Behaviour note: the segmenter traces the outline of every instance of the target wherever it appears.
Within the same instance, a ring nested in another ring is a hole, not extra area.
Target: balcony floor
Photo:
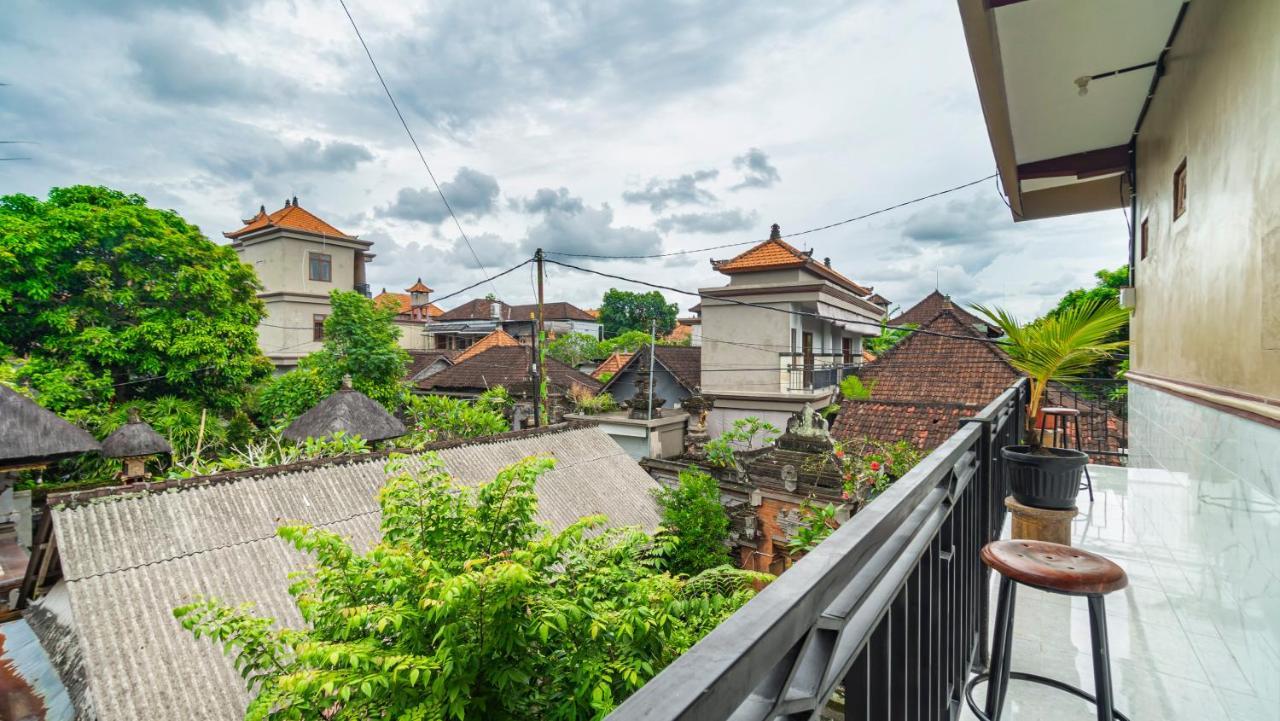
[[[1216,719],[1251,720],[1280,719],[1280,509],[1266,498],[1220,498],[1214,484],[1163,470],[1092,466],[1096,501],[1081,493],[1072,544],[1110,557],[1128,571],[1130,587],[1106,597],[1113,679],[1118,709],[1134,719]],[[1093,692],[1088,616],[1084,600],[1018,587],[1012,668],[1056,678]],[[1071,721],[1095,718],[1093,706],[1059,691],[1026,682],[1011,681],[1003,719]],[[974,697],[980,704],[986,691],[980,686]],[[965,708],[960,718],[976,718]]]

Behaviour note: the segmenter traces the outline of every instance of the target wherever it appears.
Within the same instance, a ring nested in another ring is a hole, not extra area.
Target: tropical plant
[[[105,412],[112,403],[136,398],[179,397],[221,412],[239,407],[250,384],[270,374],[272,365],[259,351],[256,327],[266,314],[257,294],[260,287],[253,268],[241,262],[232,248],[211,242],[175,212],[149,207],[143,197],[102,187],[74,186],[50,190],[47,200],[19,194],[0,197],[0,316],[0,351],[27,358],[19,372],[38,392],[39,403],[75,421]]]
[[[790,536],[787,546],[788,555],[794,560],[812,550],[835,531],[839,524],[836,520],[837,509],[834,504],[828,503],[823,506],[815,505],[811,499],[805,499],[799,510],[801,518],[800,524]]]
[[[289,588],[306,625],[285,630],[248,609],[202,598],[173,611],[185,628],[224,647],[254,694],[245,715],[249,719],[493,719],[498,721],[601,718],[746,601],[768,576],[719,566],[687,579],[658,570],[650,554],[653,539],[637,529],[602,529],[603,516],[587,517],[555,533],[536,523],[535,481],[555,463],[547,458],[529,458],[505,469],[492,481],[471,488],[448,477],[438,456],[428,453],[420,470],[410,473],[397,458],[387,467],[391,477],[380,494],[382,541],[362,555],[332,530],[307,526],[281,527],[279,535],[313,559],[313,569],[295,577]]]
[[[409,354],[399,346],[400,329],[394,324],[397,308],[377,304],[358,292],[334,290],[330,294],[331,313],[324,321],[324,341],[321,349],[303,358],[299,363],[299,371],[315,370],[331,392],[339,386],[344,376],[350,376],[354,388],[395,411],[404,399],[403,379]]]
[[[417,448],[431,442],[491,435],[510,430],[510,426],[503,414],[505,390],[474,401],[439,395],[412,395],[407,400],[405,411],[411,423],[411,432],[396,443],[402,447]]]
[[[842,497],[846,500],[868,501],[884,492],[891,485],[903,476],[923,458],[924,452],[906,440],[888,442],[863,438],[858,440],[837,442],[834,447],[832,456],[839,468],[844,482]]]
[[[915,323],[909,323],[890,329],[887,324],[882,322],[880,335],[863,339],[863,349],[877,356],[881,355],[889,350],[902,340],[910,335],[913,330],[919,326]]]
[[[591,415],[616,411],[619,407],[613,396],[606,392],[594,393],[582,386],[574,385],[569,392],[569,397],[576,413]]]
[[[258,388],[255,400],[256,411],[260,419],[268,425],[279,426],[286,425],[317,404],[336,389],[337,385],[331,384],[317,368],[296,369],[272,378]]]
[[[638,331],[649,334],[652,320],[657,322],[656,333],[661,336],[667,335],[675,328],[679,305],[668,302],[658,290],[643,293],[626,291],[611,288],[603,295],[599,317],[605,336],[613,337],[628,331]]]
[[[602,359],[606,358],[614,352],[627,353],[634,353],[640,349],[650,345],[652,339],[647,331],[631,330],[622,333],[615,336],[611,336],[600,342],[597,356]]]
[[[227,435],[225,421],[190,400],[171,396],[162,396],[155,399],[131,401],[118,405],[101,418],[95,429],[97,435],[105,437],[127,422],[130,410],[137,409],[141,418],[170,443],[175,458],[193,454],[198,449],[213,453],[225,447]]]
[[[582,333],[568,333],[559,336],[547,343],[547,355],[571,367],[576,367],[584,363],[601,358],[600,344],[593,335]]]
[[[1114,269],[1101,269],[1094,274],[1097,281],[1092,288],[1078,288],[1067,292],[1053,309],[1049,311],[1046,317],[1056,317],[1081,304],[1093,301],[1112,301],[1119,302],[1120,289],[1129,284],[1129,269],[1126,264]],[[1109,354],[1099,358],[1091,368],[1082,375],[1092,377],[1112,377],[1119,371],[1116,361],[1120,358]],[[1126,318],[1126,322],[1107,337],[1108,341],[1129,340],[1129,324]]]
[[[840,382],[840,391],[843,398],[851,400],[865,400],[870,399],[875,385],[875,381],[864,384],[860,378],[855,375],[849,375]]]
[[[661,509],[663,533],[670,536],[670,544],[660,544],[664,568],[674,573],[692,576],[706,570],[729,563],[728,549],[729,520],[721,503],[719,482],[709,474],[695,467],[680,471],[676,487],[663,487],[655,493]]]
[[[752,416],[736,420],[730,430],[726,431],[704,445],[708,463],[721,468],[739,468],[735,448],[740,446],[745,450],[751,450],[771,444],[781,432],[777,427],[756,417]]]
[[[1035,431],[1036,418],[1040,411],[1046,388],[1051,381],[1067,383],[1087,375],[1099,360],[1126,348],[1128,340],[1108,340],[1122,327],[1128,323],[1128,312],[1111,299],[1087,298],[1055,315],[1051,315],[1024,326],[1005,310],[977,305],[973,307],[1006,335],[1002,346],[1009,356],[1011,364],[1029,377],[1031,385],[1027,416],[1027,440],[1033,451],[1040,448],[1040,437]]]

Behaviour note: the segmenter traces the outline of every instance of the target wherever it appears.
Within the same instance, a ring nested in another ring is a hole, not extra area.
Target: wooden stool
[[[1069,425],[1074,428],[1075,450],[1083,452],[1080,431],[1080,411],[1074,408],[1062,407],[1051,407],[1041,409],[1040,425],[1039,430],[1041,445],[1043,443],[1046,421],[1050,421],[1052,426],[1050,430],[1056,439],[1060,433],[1065,434]],[[1090,474],[1086,464],[1084,471],[1086,482],[1080,486],[1088,489],[1089,499],[1092,504],[1094,498]],[[1065,443],[1061,447],[1066,448]]]
[[[1010,678],[1038,683],[1072,693],[1095,704],[1099,721],[1129,721],[1127,717],[1115,709],[1110,669],[1104,595],[1127,587],[1127,575],[1117,564],[1099,555],[1059,544],[1026,540],[1003,540],[987,544],[981,551],[982,562],[1001,575],[989,673],[977,675],[965,685],[966,701],[971,711],[983,721],[999,721]],[[1023,672],[1012,672],[1010,667],[1014,622],[1014,609],[1017,583],[1048,592],[1073,596],[1083,596],[1088,599],[1096,698],[1081,689],[1058,680]],[[974,686],[990,679],[984,710],[979,710],[972,694]]]
[[[1011,534],[1012,539],[1025,539],[1050,542],[1069,546],[1071,541],[1071,524],[1078,511],[1076,507],[1067,510],[1057,509],[1047,509],[1024,505],[1015,500],[1013,496],[1007,496],[1004,502],[1012,517]]]

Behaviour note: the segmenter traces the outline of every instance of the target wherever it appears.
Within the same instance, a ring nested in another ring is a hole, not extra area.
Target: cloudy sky
[[[494,272],[527,258],[534,249],[614,255],[659,253],[764,238],[775,221],[786,233],[823,225],[989,175],[995,172],[955,6],[934,0],[779,3],[771,0],[469,1],[347,2],[483,265]],[[376,242],[369,280],[376,290],[404,288],[420,276],[441,295],[483,278],[390,107],[337,0],[64,0],[8,2],[0,39],[0,139],[33,142],[0,145],[0,157],[30,157],[0,163],[0,193],[44,194],[53,186],[93,182],[141,194],[156,206],[176,209],[216,241],[264,204],[272,211],[291,196],[341,229]],[[1040,312],[1068,288],[1091,284],[1093,270],[1125,263],[1125,222],[1120,211],[1014,225],[990,180],[960,192],[795,240],[854,279],[907,306],[936,286],[965,302],[995,302],[1025,314]],[[722,284],[707,262],[737,252],[724,250],[646,261],[592,261],[600,270],[686,288]],[[612,281],[552,267],[548,296],[592,307]],[[495,282],[503,300],[528,303],[533,292],[524,270]]]

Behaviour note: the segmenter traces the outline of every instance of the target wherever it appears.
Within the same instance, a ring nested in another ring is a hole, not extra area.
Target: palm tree
[[[1128,347],[1128,340],[1107,340],[1128,322],[1128,311],[1120,307],[1114,299],[1090,299],[1054,315],[1023,325],[1006,310],[975,305],[974,309],[1003,331],[1005,338],[1002,345],[1014,367],[1030,378],[1030,395],[1027,418],[1028,443],[1033,451],[1040,447],[1040,440],[1035,432],[1035,425],[1049,381],[1067,382],[1081,378],[1103,357]]]

